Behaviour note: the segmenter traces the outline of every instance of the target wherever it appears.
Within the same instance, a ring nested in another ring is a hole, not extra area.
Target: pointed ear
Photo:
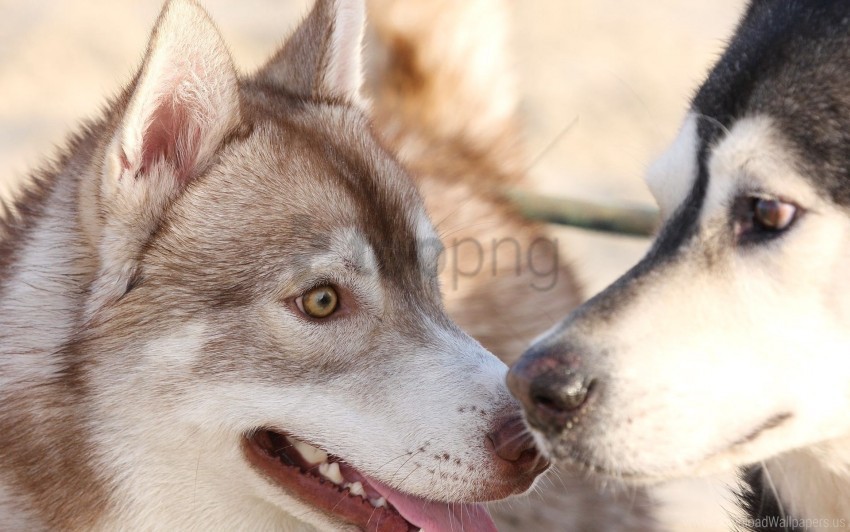
[[[239,117],[238,81],[231,57],[218,31],[203,9],[192,0],[173,0],[164,7],[151,38],[145,60],[129,101],[114,147],[119,151],[120,174],[117,178],[141,179],[155,172],[166,172],[173,178],[175,186],[183,186],[203,170],[224,136],[234,128]]]
[[[113,136],[107,147],[100,182],[100,212],[104,213],[100,234],[100,252],[104,276],[113,286],[107,293],[131,283],[138,252],[159,224],[164,208],[209,165],[223,139],[235,129],[239,121],[238,77],[229,54],[218,31],[204,10],[192,0],[172,0],[164,7],[153,32],[141,70],[125,96],[126,105]]]
[[[361,50],[365,21],[365,9],[364,0],[317,0],[311,12],[290,37],[283,46],[257,74],[257,79],[280,86],[289,92],[303,97],[325,99],[341,99],[356,104],[361,104],[359,92],[362,81],[362,58]]]

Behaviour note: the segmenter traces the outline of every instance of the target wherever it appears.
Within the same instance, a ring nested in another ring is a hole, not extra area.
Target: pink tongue
[[[474,504],[450,503],[429,501],[422,498],[402,493],[369,478],[368,483],[377,491],[409,522],[427,532],[455,532],[459,531],[472,532],[497,532],[495,525],[483,504]]]

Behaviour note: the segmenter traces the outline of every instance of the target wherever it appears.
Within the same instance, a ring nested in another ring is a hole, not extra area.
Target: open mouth
[[[263,429],[243,438],[243,447],[249,462],[291,495],[340,521],[370,532],[405,532],[423,530],[427,532],[449,532],[453,530],[491,532],[497,531],[486,509],[480,504],[451,503],[432,501],[400,492],[362,474],[343,460],[284,433]]]

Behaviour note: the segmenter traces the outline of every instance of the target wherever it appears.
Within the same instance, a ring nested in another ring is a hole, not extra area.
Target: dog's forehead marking
[[[377,255],[367,236],[360,227],[352,225],[335,228],[328,233],[327,239],[317,243],[317,247],[310,253],[308,259],[302,263],[298,276],[303,282],[321,280],[337,282],[358,284],[362,281],[369,280],[374,281],[381,271]]]
[[[698,153],[700,142],[698,131],[698,118],[696,114],[692,113],[686,117],[677,137],[667,150],[651,165],[646,175],[645,180],[653,195],[658,203],[664,219],[673,213],[680,204],[684,202],[698,175]]]
[[[356,227],[350,226],[337,229],[332,233],[329,250],[325,257],[342,263],[346,269],[365,275],[376,275],[378,271],[378,262],[373,248],[361,230]]]
[[[779,151],[779,147],[772,133],[772,126],[769,118],[761,115],[742,118],[731,124],[727,133],[711,151],[707,165],[711,179],[708,203],[713,204],[723,199],[719,197],[719,191],[726,191],[725,195],[743,192],[749,189],[763,189],[763,180],[769,180],[777,172],[781,162],[784,158]]]
[[[394,283],[403,285],[419,277],[417,273],[419,263],[416,259],[418,231],[421,224],[417,216],[411,216],[411,212],[424,213],[421,199],[406,172],[395,160],[367,131],[367,120],[356,111],[334,109],[338,120],[338,127],[334,128],[325,124],[320,139],[321,145],[320,156],[324,187],[331,187],[350,202],[352,216],[366,241],[370,243],[375,262],[382,276]],[[341,127],[350,132],[345,142],[338,133]]]

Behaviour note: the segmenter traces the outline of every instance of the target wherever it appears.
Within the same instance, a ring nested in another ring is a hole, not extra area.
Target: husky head
[[[760,461],[792,449],[824,449],[833,441],[850,436],[850,301],[847,268],[850,246],[850,60],[850,3],[761,0],[750,6],[728,50],[698,92],[678,138],[649,172],[648,182],[660,206],[665,223],[647,255],[632,269],[534,344],[509,374],[509,387],[525,403],[527,419],[552,455],[603,473],[633,479],[659,479],[716,471]]]
[[[174,0],[163,9],[139,75],[108,115],[108,132],[94,157],[97,177],[82,184],[82,228],[97,265],[84,310],[85,327],[70,349],[74,375],[91,391],[91,444],[114,492],[112,510],[126,524],[169,523],[232,529],[269,527],[286,515],[325,529],[486,528],[490,518],[475,503],[525,491],[545,466],[524,434],[518,409],[504,386],[505,366],[446,318],[437,281],[438,240],[418,194],[403,168],[373,137],[358,94],[364,8],[359,0],[321,0],[280,50],[256,75],[240,79],[218,32],[200,7],[188,0]]]

